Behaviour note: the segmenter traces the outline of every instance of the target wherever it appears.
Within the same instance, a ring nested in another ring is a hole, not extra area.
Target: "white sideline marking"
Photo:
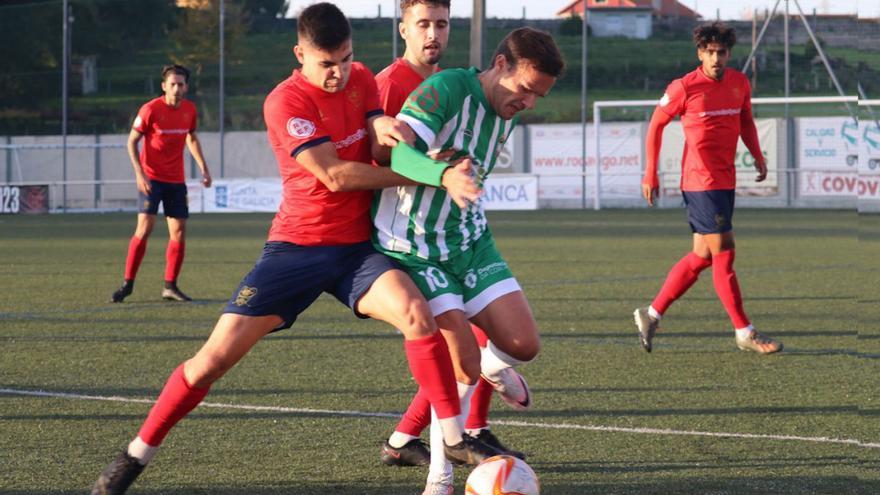
[[[864,442],[859,440],[823,437],[808,437],[798,436],[694,431],[682,430],[571,424],[516,421],[502,421],[491,422],[496,425],[552,429],[577,430],[645,434],[693,436],[794,441],[853,445],[858,447],[876,449],[880,448],[880,443]],[[209,408],[292,413],[321,414],[339,416],[379,418],[400,418],[400,413],[380,412],[370,412],[351,410],[335,410],[273,406],[246,405],[204,402],[197,407]],[[97,396],[68,393],[10,389],[0,388],[0,395],[14,395],[130,403],[153,404],[155,400],[130,398],[117,396]]]

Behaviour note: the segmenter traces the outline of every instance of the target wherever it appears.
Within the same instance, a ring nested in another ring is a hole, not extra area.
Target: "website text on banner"
[[[282,195],[281,181],[277,178],[246,179],[215,180],[212,188],[205,189],[199,182],[188,183],[188,199],[191,212],[217,213],[260,212],[273,213],[277,211]],[[497,177],[490,176],[486,181],[482,200],[486,210],[536,210],[538,206],[537,195],[537,179],[533,176],[505,174]]]
[[[801,118],[796,121],[797,133],[798,165],[802,172],[799,184],[799,194],[804,197],[827,196],[851,196],[861,195],[858,173],[859,151],[859,126],[849,117],[826,117],[822,118]]]
[[[539,197],[543,199],[582,199],[582,174],[586,172],[586,191],[595,191],[596,159],[594,148],[595,132],[592,124],[587,125],[587,153],[585,170],[582,161],[582,124],[529,125],[531,152],[530,163],[531,173],[540,176]],[[602,158],[601,195],[605,198],[639,198],[643,158],[643,148],[642,143],[643,123],[608,123],[601,125],[600,145]]]

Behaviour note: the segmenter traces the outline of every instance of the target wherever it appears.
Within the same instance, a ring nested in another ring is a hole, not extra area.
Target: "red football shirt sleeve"
[[[365,118],[368,119],[375,116],[384,114],[383,107],[380,103],[380,93],[373,75],[365,66],[362,70],[363,76],[362,84],[365,91],[364,106],[366,111]]]
[[[673,117],[683,114],[685,110],[686,98],[686,94],[682,80],[675,80],[667,86],[667,88],[660,100],[657,108]]]
[[[149,106],[145,104],[140,108],[136,117],[133,122],[132,129],[142,134],[145,134],[150,125],[151,110]]]
[[[642,183],[649,185],[653,188],[659,187],[658,170],[658,166],[659,154],[662,142],[662,136],[664,128],[673,120],[673,116],[666,113],[659,105],[654,112],[647,131],[646,142],[646,167]]]
[[[741,123],[741,135],[743,142],[757,162],[763,162],[764,158],[761,150],[755,122],[752,114],[750,85],[747,79],[743,83],[744,89],[744,99],[740,115]]]
[[[196,131],[197,127],[197,110],[195,106],[196,105],[192,105],[192,116],[190,128],[190,132],[192,132]]]
[[[264,117],[268,131],[284,149],[289,150],[290,156],[295,157],[302,151],[311,147],[331,141],[331,133],[324,127],[319,113],[312,102],[296,99],[282,93],[273,93],[266,101],[264,109]]]
[[[395,117],[402,107],[405,102],[408,95],[403,93],[398,85],[393,82],[390,78],[384,78],[377,81],[377,85],[379,93],[379,101],[380,105],[383,110],[385,115]]]

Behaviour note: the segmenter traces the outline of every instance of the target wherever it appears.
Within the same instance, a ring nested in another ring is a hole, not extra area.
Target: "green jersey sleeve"
[[[447,70],[433,75],[424,81],[410,94],[397,117],[408,124],[413,130],[417,136],[415,147],[424,152],[438,148],[437,138],[450,118],[450,109],[459,108],[461,96],[463,92],[459,74],[457,70]]]

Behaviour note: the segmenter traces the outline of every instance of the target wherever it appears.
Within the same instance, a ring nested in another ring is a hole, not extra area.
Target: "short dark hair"
[[[329,51],[337,49],[345,42],[351,38],[351,27],[348,20],[339,8],[334,4],[323,2],[308,6],[300,12],[297,22],[297,33],[299,42],[307,41],[320,49]]]
[[[169,74],[174,74],[183,76],[185,80],[187,84],[190,76],[190,71],[185,67],[181,65],[177,64],[173,64],[169,65],[165,65],[162,70],[162,82],[164,82]]]
[[[704,24],[695,28],[693,32],[693,41],[697,48],[704,49],[709,43],[720,43],[730,50],[736,43],[736,37],[735,30],[719,21],[716,21],[710,24]]]
[[[546,32],[528,27],[521,27],[509,33],[499,44],[493,56],[493,64],[498,55],[502,55],[511,66],[517,66],[520,62],[524,61],[531,65],[540,72],[555,77],[559,77],[566,66],[562,55],[550,34]]]
[[[423,4],[434,7],[444,7],[450,10],[450,4],[451,0],[400,0],[400,11],[401,15],[409,8],[419,4]]]

